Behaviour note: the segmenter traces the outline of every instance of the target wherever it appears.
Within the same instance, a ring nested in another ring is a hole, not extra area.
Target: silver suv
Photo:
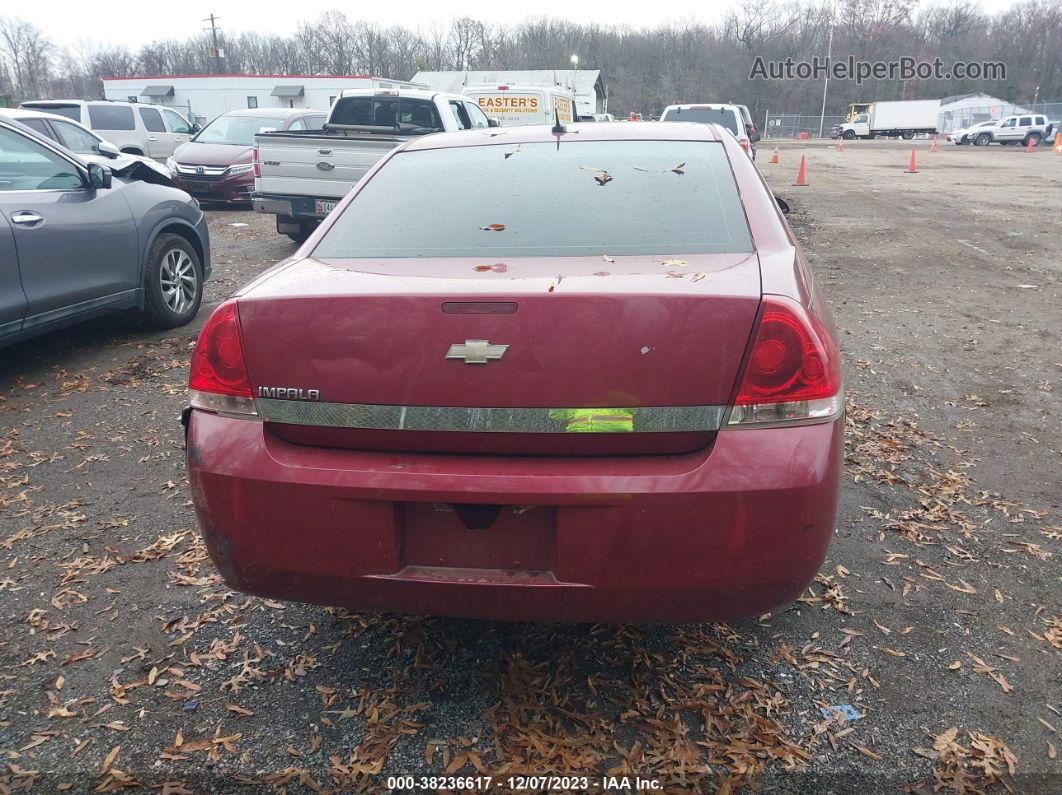
[[[1020,143],[1028,146],[1031,140],[1035,146],[1049,138],[1054,125],[1042,114],[1028,113],[1008,116],[1003,118],[995,125],[979,130],[973,138],[974,145],[983,146],[993,143],[1008,144]]]
[[[65,116],[100,134],[104,138],[118,146],[121,152],[163,160],[172,155],[176,148],[187,141],[198,130],[197,126],[172,109],[157,105],[103,100],[35,100],[21,103],[20,108]]]

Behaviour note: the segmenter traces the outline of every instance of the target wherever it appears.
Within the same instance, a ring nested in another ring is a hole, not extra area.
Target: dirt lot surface
[[[387,775],[495,775],[507,792],[511,773],[588,775],[594,792],[606,774],[652,779],[662,791],[865,792],[911,790],[1062,792],[1062,577],[1062,405],[1062,157],[1010,147],[919,149],[919,174],[904,174],[911,146],[883,142],[783,145],[776,166],[764,141],[759,164],[776,192],[794,203],[790,219],[831,302],[841,333],[849,401],[847,469],[837,536],[819,577],[798,603],[732,626],[546,626],[362,614],[254,599],[226,591],[204,553],[189,500],[178,423],[190,353],[199,324],[227,293],[293,250],[265,218],[241,211],[210,212],[216,271],[196,326],[161,335],[146,334],[124,319],[102,320],[0,351],[0,792],[111,791],[136,787],[164,792],[387,791]],[[791,187],[801,153],[807,156],[810,187]],[[821,714],[830,705],[852,705],[849,721]],[[401,791],[435,791],[441,782],[417,782]]]

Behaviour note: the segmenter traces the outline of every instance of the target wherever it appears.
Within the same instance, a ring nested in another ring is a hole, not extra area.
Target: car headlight
[[[249,163],[247,164],[242,164],[231,166],[226,173],[227,176],[232,176],[240,174],[248,173],[252,171],[253,165]]]
[[[166,167],[169,172],[172,175],[177,173],[177,164],[175,160],[170,156],[165,162]]]

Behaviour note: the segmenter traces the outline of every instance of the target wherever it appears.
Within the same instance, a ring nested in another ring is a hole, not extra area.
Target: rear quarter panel
[[[789,226],[778,207],[773,194],[755,165],[732,136],[724,136],[723,140],[739,190],[760,263],[762,293],[788,296],[808,307],[812,306],[815,289],[811,273]]]

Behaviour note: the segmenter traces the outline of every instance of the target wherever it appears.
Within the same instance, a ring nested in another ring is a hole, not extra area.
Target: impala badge
[[[491,344],[488,340],[476,339],[468,339],[462,344],[454,344],[450,346],[445,358],[450,359],[461,359],[467,364],[486,364],[489,360],[502,358],[509,346],[501,344]]]

